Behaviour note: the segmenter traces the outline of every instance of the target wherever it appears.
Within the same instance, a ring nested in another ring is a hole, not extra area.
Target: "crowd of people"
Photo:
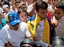
[[[53,47],[52,45],[53,39],[54,37],[59,36],[63,37],[64,39],[64,34],[63,30],[64,32],[64,26],[63,28],[64,24],[64,20],[63,22],[64,18],[64,0],[8,0],[10,1],[6,0],[2,1],[4,0],[0,0],[0,47],[40,47],[38,46],[43,47]]]

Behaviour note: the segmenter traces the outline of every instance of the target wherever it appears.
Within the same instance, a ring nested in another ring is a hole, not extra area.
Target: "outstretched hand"
[[[53,16],[53,18],[51,20],[52,25],[55,27],[59,26],[58,25],[58,22],[55,18],[55,16]]]

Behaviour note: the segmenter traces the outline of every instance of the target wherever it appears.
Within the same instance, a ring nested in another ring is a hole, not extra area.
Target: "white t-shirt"
[[[0,42],[0,47],[3,47],[4,43],[1,39]]]
[[[3,44],[10,42],[13,46],[18,47],[20,47],[20,43],[27,37],[30,37],[31,35],[27,28],[27,27],[26,23],[22,22],[19,24],[19,27],[17,31],[10,29],[8,25],[4,26],[0,32],[0,40],[1,40],[5,43]],[[1,44],[1,43],[0,42],[0,44]]]

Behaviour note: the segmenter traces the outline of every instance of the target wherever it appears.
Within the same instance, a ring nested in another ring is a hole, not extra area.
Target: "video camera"
[[[20,47],[43,47],[40,45],[37,46],[35,42],[32,40],[28,38],[24,40],[20,43]]]
[[[58,36],[57,36],[53,38],[52,47],[64,47],[64,39],[62,37]]]

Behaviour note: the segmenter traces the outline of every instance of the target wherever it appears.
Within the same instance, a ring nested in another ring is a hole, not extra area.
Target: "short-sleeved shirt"
[[[18,47],[20,47],[20,43],[27,37],[30,37],[31,35],[27,27],[26,23],[22,22],[19,24],[19,27],[17,31],[10,29],[8,24],[5,25],[7,26],[4,26],[0,32],[0,40],[1,40],[5,43],[3,44],[10,42],[13,46]],[[0,42],[0,44],[1,44],[1,43]]]

